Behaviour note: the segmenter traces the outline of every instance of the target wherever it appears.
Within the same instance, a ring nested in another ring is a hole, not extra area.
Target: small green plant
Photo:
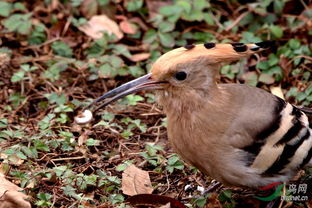
[[[21,64],[21,67],[19,71],[15,72],[11,78],[11,81],[14,82],[19,82],[25,80],[32,81],[32,77],[30,73],[30,72],[34,71],[39,68],[35,66],[31,66],[27,64],[23,64],[22,66]]]
[[[165,158],[161,155],[157,153],[160,151],[163,151],[163,148],[161,146],[153,144],[146,144],[145,148],[146,150],[145,152],[141,152],[140,154],[143,158],[147,160],[147,162],[156,167],[160,164],[161,164],[164,159]]]
[[[45,42],[47,38],[45,31],[46,30],[45,25],[41,24],[38,24],[34,25],[34,28],[28,39],[28,43],[31,45],[37,45],[41,44]]]
[[[173,154],[168,158],[167,163],[166,170],[170,172],[168,173],[172,173],[175,169],[179,170],[183,170],[184,169],[184,165],[183,163],[178,156],[179,155]]]
[[[279,65],[279,58],[274,54],[270,54],[267,61],[262,61],[257,64],[257,68],[261,70],[262,71],[259,77],[259,82],[261,82],[267,84],[273,84],[276,80],[277,82],[281,81],[283,76],[281,67]]]
[[[33,13],[30,13],[26,14],[14,14],[7,18],[3,23],[4,26],[11,32],[16,32],[23,35],[26,35],[30,33],[32,26],[31,18],[32,14]]]
[[[116,169],[116,171],[120,171],[119,172],[123,171],[129,166],[132,164],[133,164],[133,160],[127,160],[117,166]]]
[[[232,198],[232,194],[233,195],[231,190],[227,189],[225,190],[224,190],[220,193],[218,197],[219,201],[224,205],[222,206],[225,206],[229,208],[234,208],[236,203],[234,199]]]
[[[312,103],[312,84],[310,84],[304,91],[300,92],[297,87],[293,87],[286,93],[286,97],[288,98],[293,97],[295,98],[296,102],[302,103],[304,105],[310,105],[308,104]]]
[[[53,42],[51,46],[53,50],[53,52],[57,55],[66,57],[70,57],[69,58],[73,56],[73,51],[65,42],[61,41],[56,41],[54,42]]]
[[[37,196],[37,198],[40,200],[36,201],[36,205],[40,207],[47,207],[52,205],[52,204],[51,200],[53,196],[51,194],[47,193],[38,193]]]
[[[195,198],[192,200],[192,202],[193,206],[201,208],[204,208],[207,202],[207,196],[203,196]]]

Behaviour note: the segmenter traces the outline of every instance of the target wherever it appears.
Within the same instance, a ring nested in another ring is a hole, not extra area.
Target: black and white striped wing
[[[278,107],[276,108],[277,114],[266,130],[265,128],[257,137],[258,137],[253,144],[245,147],[244,150],[253,154],[254,156],[249,164],[251,168],[256,169],[262,176],[266,177],[281,175],[290,175],[300,168],[307,166],[312,166],[312,131],[309,125],[309,120],[305,113],[304,113],[296,107],[279,99]]]

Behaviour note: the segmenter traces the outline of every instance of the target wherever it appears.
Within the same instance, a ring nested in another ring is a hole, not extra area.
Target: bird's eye
[[[182,71],[175,73],[174,77],[176,77],[174,78],[180,81],[182,81],[186,79],[187,77],[187,73],[183,71]]]

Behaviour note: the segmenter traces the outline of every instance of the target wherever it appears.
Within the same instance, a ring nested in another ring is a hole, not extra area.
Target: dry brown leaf
[[[150,57],[150,53],[137,53],[139,54],[135,54],[128,58],[132,61],[135,62],[136,62],[145,60],[149,58]]]
[[[100,15],[96,16],[93,16],[87,23],[82,26],[79,27],[79,30],[83,31],[85,33],[89,36],[94,39],[98,39],[102,37],[103,35],[103,31],[105,31],[109,33],[110,34],[114,34],[116,37],[115,41],[116,41],[120,40],[123,36],[123,33],[121,32],[117,23],[109,18],[105,15]]]
[[[22,190],[21,188],[7,180],[6,180],[2,174],[0,174],[0,197],[1,202],[0,204],[0,208],[31,208],[31,204],[27,201],[25,200],[27,197],[28,196],[21,192]]]
[[[270,90],[272,94],[281,98],[284,100],[285,100],[285,98],[281,88],[281,86],[272,86],[271,85]]]
[[[131,165],[127,168],[126,168],[122,175],[122,190],[124,194],[131,196],[138,194],[149,194],[153,192],[153,190],[149,175],[147,171],[142,170],[138,168],[135,165]]]
[[[119,25],[121,30],[125,33],[130,34],[136,34],[137,30],[137,26],[129,21],[128,20],[124,20],[122,21],[121,21]]]

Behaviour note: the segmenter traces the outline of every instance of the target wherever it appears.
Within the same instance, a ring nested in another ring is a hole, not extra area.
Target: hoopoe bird
[[[88,107],[100,103],[96,110],[109,104],[129,94],[144,90],[155,90],[160,105],[162,105],[168,121],[168,138],[175,151],[187,162],[218,181],[226,185],[237,186],[258,187],[267,185],[276,182],[288,182],[300,168],[312,167],[312,123],[307,116],[309,109],[301,109],[262,89],[242,84],[217,84],[216,80],[220,67],[224,63],[235,61],[263,50],[270,46],[270,41],[253,44],[245,44],[241,43],[223,44],[208,43],[196,45],[190,45],[172,50],[161,56],[152,66],[150,73],[120,86],[108,92],[91,103]],[[89,110],[84,112],[84,116],[93,116]],[[82,123],[77,117],[77,123]]]

